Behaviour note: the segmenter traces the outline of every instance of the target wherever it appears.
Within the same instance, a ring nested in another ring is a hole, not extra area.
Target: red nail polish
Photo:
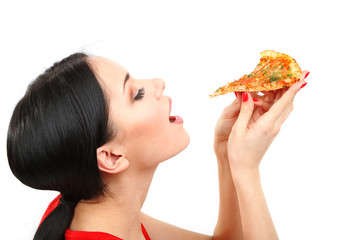
[[[305,75],[304,79],[306,79],[310,72],[307,72]]]
[[[238,96],[238,92],[234,92],[236,96],[237,98]]]
[[[302,88],[306,86],[307,84],[307,82],[303,84],[300,88]]]
[[[254,98],[253,99],[254,102],[258,102],[258,99]]]
[[[243,92],[242,95],[242,101],[245,102],[248,100],[248,93],[247,92]]]

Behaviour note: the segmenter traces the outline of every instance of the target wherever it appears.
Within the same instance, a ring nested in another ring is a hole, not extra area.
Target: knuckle
[[[243,104],[241,108],[242,111],[252,111],[252,107],[251,106],[247,104]]]
[[[280,131],[280,127],[276,126],[273,124],[262,124],[260,127],[261,134],[264,136],[268,136],[272,137],[277,135],[279,132]]]
[[[296,98],[295,97],[295,96],[299,90],[298,89],[294,87],[295,88],[290,88],[289,91],[288,91],[291,96],[292,99]]]
[[[273,136],[277,136],[279,134],[280,130],[281,127],[274,127],[272,133]]]
[[[294,106],[293,102],[290,106],[290,110],[291,112],[294,108]]]
[[[229,111],[234,107],[231,105],[229,105],[225,107],[223,112],[225,112]]]
[[[268,124],[261,124],[259,127],[262,135],[266,135],[265,136],[270,134],[272,130],[273,126],[272,128],[272,125]]]
[[[227,118],[229,114],[230,111],[231,113],[231,109],[229,106],[225,108],[224,109],[221,114],[222,119],[223,118]]]

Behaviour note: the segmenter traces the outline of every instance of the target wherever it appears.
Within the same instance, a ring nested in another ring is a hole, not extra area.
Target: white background
[[[273,219],[281,239],[360,239],[360,208],[359,117],[357,92],[360,88],[359,8],[355,0],[327,1],[308,0],[296,1],[283,0],[260,1],[60,1],[0,1],[0,102],[1,106],[0,139],[0,197],[1,239],[31,239],[45,208],[58,193],[30,189],[19,182],[12,174],[8,166],[6,154],[6,140],[7,128],[13,108],[25,92],[27,85],[54,62],[74,52],[84,50],[90,53],[111,58],[127,68],[135,78],[162,77],[167,83],[165,94],[173,98],[173,113],[184,117],[184,126],[191,136],[191,142],[187,149],[174,158],[160,165],[155,176],[143,209],[148,214],[181,227],[208,234],[212,233],[217,220],[218,198],[217,167],[212,148],[213,131],[217,119],[223,108],[234,100],[234,93],[209,100],[208,95],[222,85],[252,71],[258,62],[260,52],[269,49],[289,54],[297,60],[301,68],[309,71],[308,84],[297,96],[294,110],[261,163],[262,184]]]

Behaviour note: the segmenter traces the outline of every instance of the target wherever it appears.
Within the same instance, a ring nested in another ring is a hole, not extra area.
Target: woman
[[[215,128],[214,148],[218,161],[219,172],[220,202],[218,221],[213,236],[207,236],[178,228],[152,218],[141,212],[153,175],[159,163],[173,157],[184,149],[189,143],[189,137],[182,125],[182,119],[177,116],[169,116],[171,108],[171,99],[162,94],[165,87],[164,81],[160,79],[143,80],[134,78],[122,67],[109,59],[76,53],[55,64],[31,83],[25,95],[16,106],[9,127],[7,145],[9,164],[14,175],[23,183],[34,188],[60,191],[61,195],[51,203],[33,239],[80,239],[189,239],[278,239],[268,210],[260,183],[259,168],[260,161],[293,107],[292,103],[297,92],[306,84],[303,79],[289,88],[267,93],[254,99],[252,94],[244,93],[238,94],[234,102],[225,108]],[[304,71],[303,77],[309,73]]]

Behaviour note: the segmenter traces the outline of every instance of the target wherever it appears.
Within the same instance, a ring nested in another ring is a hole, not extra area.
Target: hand
[[[215,129],[214,148],[215,152],[221,152],[223,156],[225,151],[227,155],[228,147],[227,149],[228,139],[233,126],[237,119],[240,111],[242,99],[241,93],[235,93],[236,97],[232,104],[231,104],[224,109],[216,125]],[[260,96],[255,93],[251,93],[253,97],[255,106],[253,115],[251,120],[252,122],[256,121],[259,117],[269,110],[272,104],[278,100],[284,91],[286,89],[281,89],[277,91],[266,92],[262,92],[265,96]]]
[[[243,171],[251,171],[258,170],[259,164],[265,153],[277,135],[281,126],[293,109],[293,101],[296,94],[305,83],[304,79],[308,72],[303,70],[303,75],[299,82],[298,82],[287,89],[267,93],[263,96],[256,96],[260,99],[254,104],[252,94],[244,93],[242,95],[242,101],[240,113],[235,123],[234,124],[228,139],[228,155],[233,176]]]
[[[219,154],[223,157],[227,158],[228,148],[228,142],[229,136],[234,124],[236,121],[238,117],[240,111],[241,105],[241,94],[237,94],[237,96],[235,100],[228,106],[224,109],[220,117],[219,118],[215,128],[214,145],[214,150],[217,155],[219,155]]]

